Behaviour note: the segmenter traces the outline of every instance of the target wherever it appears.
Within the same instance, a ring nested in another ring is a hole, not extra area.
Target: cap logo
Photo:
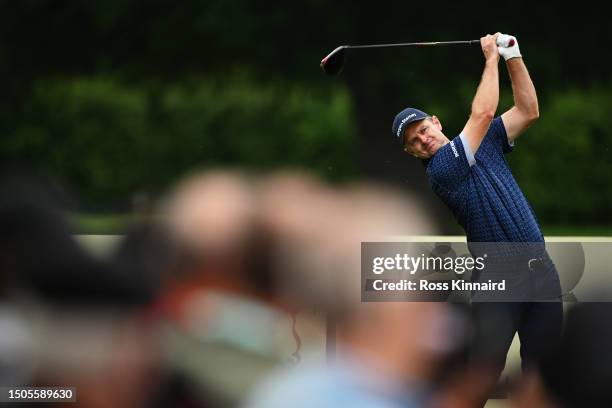
[[[402,127],[405,123],[405,122],[414,117],[418,114],[415,113],[413,113],[409,115],[400,122],[397,133],[397,137],[400,137]]]

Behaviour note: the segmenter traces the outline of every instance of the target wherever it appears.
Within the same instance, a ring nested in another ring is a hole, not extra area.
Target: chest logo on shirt
[[[460,157],[459,156],[458,152],[455,146],[453,141],[450,142],[451,148],[455,157],[456,158]]]

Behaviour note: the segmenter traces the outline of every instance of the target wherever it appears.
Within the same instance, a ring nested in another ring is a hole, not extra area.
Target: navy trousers
[[[493,302],[473,303],[471,309],[473,328],[471,355],[474,360],[487,362],[499,367],[499,375],[505,364],[507,352],[517,331],[521,343],[520,350],[522,368],[525,369],[530,363],[534,363],[556,344],[560,340],[563,324],[563,307],[561,301],[553,302]]]

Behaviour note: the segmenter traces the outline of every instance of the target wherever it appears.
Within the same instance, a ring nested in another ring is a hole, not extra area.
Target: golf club
[[[416,46],[420,47],[425,46],[461,45],[480,44],[480,40],[467,40],[465,41],[454,41],[432,42],[395,43],[387,44],[361,45],[344,45],[336,48],[321,61],[320,66],[325,73],[329,75],[336,75],[340,73],[344,64],[345,54],[347,49],[380,48],[407,46]],[[507,44],[500,44],[498,41],[498,45],[508,47],[514,45],[514,40],[510,39]]]

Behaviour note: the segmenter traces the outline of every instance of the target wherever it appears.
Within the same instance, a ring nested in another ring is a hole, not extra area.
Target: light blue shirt
[[[320,363],[310,363],[283,370],[269,379],[253,393],[245,408],[336,408],[340,407],[363,408],[402,408],[419,407],[424,405],[424,393],[420,391],[424,387],[414,387],[379,373],[354,359],[349,359],[345,356],[330,364]]]

